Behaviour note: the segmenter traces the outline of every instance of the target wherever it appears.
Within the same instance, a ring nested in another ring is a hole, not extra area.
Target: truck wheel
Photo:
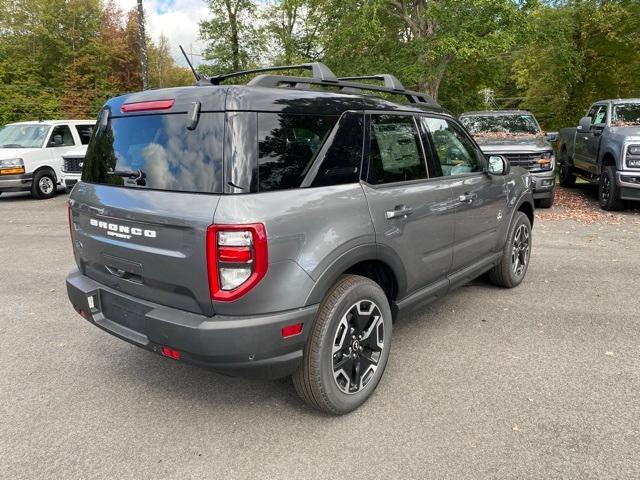
[[[537,200],[536,203],[536,207],[539,208],[550,208],[553,206],[555,197],[555,190],[554,190],[551,195],[550,197]]]
[[[499,286],[507,288],[511,288],[515,287],[521,283],[525,276],[528,268],[532,244],[532,239],[531,224],[528,217],[522,212],[517,212],[510,229],[506,245],[505,245],[500,263],[494,267],[489,272],[489,277],[492,283]]]
[[[624,206],[624,202],[619,197],[620,195],[619,188],[616,181],[616,170],[615,166],[606,166],[601,173],[599,178],[598,197],[599,203],[602,209],[608,211],[613,211],[622,209]]]
[[[560,159],[560,172],[559,177],[561,187],[570,188],[575,186],[576,181],[576,177],[573,172],[573,167],[570,162],[567,151],[564,147],[561,152]]]
[[[57,186],[54,172],[46,170],[40,170],[35,173],[32,184],[31,193],[34,198],[39,199],[45,199],[52,198],[56,193]]]
[[[321,411],[335,415],[345,414],[359,407],[373,393],[383,374],[388,360],[392,334],[392,318],[388,300],[380,286],[368,278],[354,275],[343,275],[337,282],[323,300],[304,349],[303,362],[293,376],[293,383],[298,394],[308,405]]]

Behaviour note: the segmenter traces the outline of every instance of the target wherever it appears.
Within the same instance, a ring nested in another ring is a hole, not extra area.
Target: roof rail
[[[296,65],[267,67],[255,69],[240,71],[227,74],[216,75],[211,77],[207,77],[203,83],[204,84],[209,84],[218,85],[227,79],[255,73],[290,70],[311,70],[313,78],[326,82],[338,83],[338,79],[335,75],[325,64],[318,62],[314,62],[312,63],[308,63]]]
[[[403,85],[398,78],[393,75],[389,74],[376,74],[378,75],[364,76],[340,77],[337,79],[343,81],[362,80],[380,80],[384,82],[384,86],[391,89],[399,91],[404,91],[405,89]]]
[[[259,75],[252,79],[247,85],[274,88],[282,87],[283,85],[299,89],[301,84],[306,85],[319,85],[337,88],[346,93],[352,93],[352,91],[365,91],[386,93],[405,96],[411,103],[436,104],[428,95],[414,91],[398,88],[399,81],[395,84],[395,88],[364,83],[358,83],[347,81],[340,79],[334,82],[329,82],[319,79],[311,77],[298,77],[275,75]]]

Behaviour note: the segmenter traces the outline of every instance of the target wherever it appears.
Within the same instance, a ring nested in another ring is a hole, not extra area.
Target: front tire
[[[389,354],[392,332],[392,319],[388,299],[380,286],[368,278],[354,275],[343,275],[337,282],[322,302],[305,347],[302,364],[293,375],[294,387],[301,398],[311,407],[333,415],[341,415],[354,410],[364,403],[376,388],[384,372]]]
[[[598,188],[598,198],[601,208],[606,211],[612,211],[621,210],[624,206],[623,201],[619,198],[620,196],[619,188],[616,181],[616,170],[615,166],[606,166],[600,174]]]
[[[46,170],[41,170],[36,172],[33,178],[31,193],[34,198],[39,199],[45,199],[52,198],[56,193],[57,187],[55,175],[53,172]]]
[[[529,218],[522,212],[517,212],[510,228],[508,238],[502,256],[500,263],[494,267],[489,272],[489,277],[492,283],[499,286],[507,288],[513,288],[519,285],[524,278],[528,269],[532,243],[532,239],[531,224]]]

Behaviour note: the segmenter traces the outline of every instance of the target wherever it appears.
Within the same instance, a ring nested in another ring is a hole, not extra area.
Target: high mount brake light
[[[125,113],[146,111],[159,110],[165,110],[169,109],[173,107],[175,101],[172,99],[168,100],[147,101],[131,103],[126,103],[121,106],[121,112]]]
[[[218,301],[232,301],[242,296],[255,286],[266,275],[268,263],[268,255],[266,230],[263,224],[249,224],[247,225],[211,225],[207,231],[206,247],[210,294],[212,299]]]

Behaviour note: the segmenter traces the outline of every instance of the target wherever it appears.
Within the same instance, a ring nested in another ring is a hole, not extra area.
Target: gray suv
[[[67,276],[68,297],[78,313],[96,326],[128,342],[173,359],[200,365],[226,374],[275,378],[292,375],[296,390],[309,405],[332,414],[348,413],[364,402],[378,385],[389,357],[393,322],[398,316],[421,307],[487,271],[495,284],[513,288],[523,280],[529,263],[534,208],[529,174],[500,157],[487,158],[457,120],[421,93],[405,90],[394,76],[367,77],[384,81],[384,86],[336,77],[322,63],[297,66],[311,70],[312,76],[257,75],[246,85],[220,85],[243,72],[201,79],[192,87],[146,91],[110,99],[102,110],[84,162],[82,179],[74,188],[69,199],[69,221],[77,270]],[[403,98],[406,103],[394,103],[381,96]]]

